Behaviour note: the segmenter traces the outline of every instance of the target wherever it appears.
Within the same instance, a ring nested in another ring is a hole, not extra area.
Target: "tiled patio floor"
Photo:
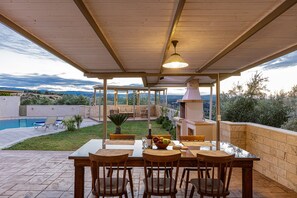
[[[33,198],[31,197],[45,198],[54,197],[52,198],[65,197],[73,197],[73,160],[68,160],[68,156],[71,152],[32,151],[0,151],[0,198],[8,197],[15,198]],[[257,172],[254,171],[254,197],[281,198],[296,198],[297,194],[275,182],[268,179]],[[143,168],[134,168],[133,173],[134,191],[135,197],[142,197],[143,189],[143,185],[142,181],[143,175]],[[228,197],[241,197],[241,173],[239,169],[235,169],[231,183],[231,195]],[[93,197],[90,193],[90,172],[89,169],[86,173],[86,189],[85,197]],[[182,187],[179,192],[177,197],[183,197],[184,192]]]

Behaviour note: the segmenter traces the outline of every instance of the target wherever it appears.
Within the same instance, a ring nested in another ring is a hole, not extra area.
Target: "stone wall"
[[[27,105],[26,108],[26,116],[34,117],[38,117],[57,116],[69,116],[78,115],[78,114],[84,117],[88,117],[89,113],[89,106],[73,105]]]
[[[261,161],[255,163],[254,169],[258,171],[266,176],[291,189],[297,192],[297,132],[294,132],[277,128],[271,127],[255,124],[248,124],[247,127],[246,150],[250,151],[261,158]]]
[[[246,150],[260,157],[260,161],[256,161],[254,164],[254,169],[259,172],[277,182],[297,192],[297,132],[290,131],[278,128],[251,123],[239,123],[225,122],[221,122],[221,140],[229,142]]]
[[[246,149],[246,123],[235,123],[226,121],[222,121],[220,125],[221,133],[221,141],[231,142],[233,144],[241,148]],[[214,129],[215,131],[215,126]]]
[[[19,115],[20,97],[21,96],[0,96],[0,118],[7,118],[18,117]]]

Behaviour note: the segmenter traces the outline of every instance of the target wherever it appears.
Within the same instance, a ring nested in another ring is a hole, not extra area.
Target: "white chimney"
[[[187,90],[185,94],[182,99],[183,100],[201,100],[201,98],[199,90],[199,80],[197,79],[196,79],[189,81],[187,84]]]

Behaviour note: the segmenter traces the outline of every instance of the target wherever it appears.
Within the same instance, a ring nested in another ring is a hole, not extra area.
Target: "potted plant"
[[[116,126],[115,134],[121,134],[121,125],[128,119],[128,115],[126,114],[115,114],[108,116],[108,117]]]

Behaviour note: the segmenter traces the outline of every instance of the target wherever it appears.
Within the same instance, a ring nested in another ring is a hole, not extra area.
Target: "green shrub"
[[[77,129],[80,129],[80,126],[83,120],[82,116],[80,115],[74,115],[75,125],[76,123]]]
[[[64,120],[62,122],[69,132],[70,131],[75,131],[76,127],[75,129],[75,121],[76,123],[75,119],[71,118],[72,119]]]
[[[173,140],[177,139],[176,138],[176,127],[175,126],[171,126],[173,127],[169,130],[169,134],[170,133]]]
[[[297,133],[297,118],[289,118],[289,120],[282,125],[281,128],[289,130],[296,131]]]

